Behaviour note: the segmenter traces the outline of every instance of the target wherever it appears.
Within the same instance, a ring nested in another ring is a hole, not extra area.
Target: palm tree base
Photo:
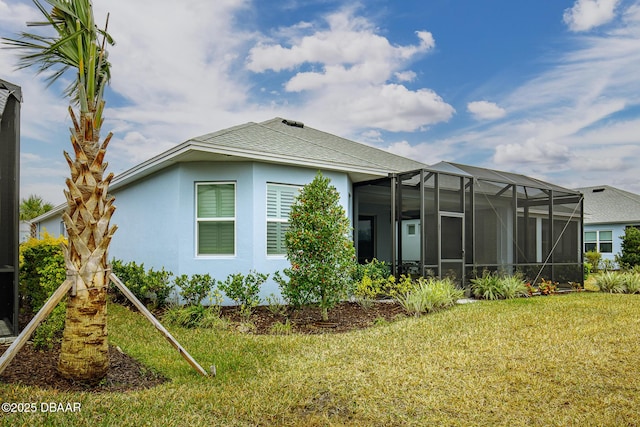
[[[58,363],[58,371],[63,377],[79,381],[98,382],[106,376],[109,369],[108,340],[106,325],[106,286],[101,289],[93,289],[80,292],[75,296],[69,296],[67,303],[67,310],[60,355]]]

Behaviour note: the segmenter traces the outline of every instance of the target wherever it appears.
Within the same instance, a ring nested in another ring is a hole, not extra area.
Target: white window
[[[235,255],[235,201],[235,182],[221,182],[219,183],[196,183],[196,245],[197,255]]]
[[[301,188],[298,186],[277,184],[267,183],[267,234],[266,238],[267,246],[267,255],[282,255],[286,253],[285,234],[289,226],[289,214],[292,206]]]
[[[584,252],[592,251],[596,251],[602,253],[613,253],[613,246],[612,231],[608,230],[604,231],[588,231],[584,233]]]

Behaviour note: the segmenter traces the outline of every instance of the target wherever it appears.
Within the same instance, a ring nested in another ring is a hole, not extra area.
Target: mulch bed
[[[56,369],[59,353],[59,345],[54,347],[50,350],[35,350],[29,341],[15,357],[0,377],[0,382],[10,383],[54,389],[60,391],[116,392],[146,389],[166,382],[168,379],[144,366],[136,360],[125,354],[115,346],[110,346],[109,356],[110,362],[110,368],[106,377],[97,384],[90,384],[69,380],[60,376]],[[9,346],[0,346],[0,353],[4,352]]]
[[[26,385],[65,391],[110,392],[119,392],[145,389],[170,381],[124,353],[118,347],[110,346],[110,368],[106,378],[96,384],[89,384],[71,381],[60,376],[56,369],[59,352],[59,345],[49,350],[35,350],[31,343],[27,343],[15,357],[0,377],[0,382]],[[366,310],[354,302],[343,302],[329,311],[329,322],[323,322],[319,308],[306,308],[284,313],[273,313],[266,307],[262,306],[255,308],[248,322],[240,313],[236,307],[223,307],[222,314],[234,328],[242,332],[256,334],[274,334],[273,325],[278,324],[284,325],[287,321],[291,326],[290,333],[313,334],[338,333],[367,328],[379,322],[389,322],[405,316],[401,306],[393,302],[378,302]],[[9,345],[0,345],[0,354],[4,353]]]
[[[399,304],[389,301],[375,302],[370,308],[365,309],[353,302],[343,302],[328,311],[328,321],[324,322],[319,308],[307,307],[292,311],[288,311],[284,314],[274,314],[265,306],[256,307],[252,312],[248,328],[245,320],[236,307],[223,307],[222,312],[223,317],[233,322],[237,329],[256,334],[273,334],[272,326],[278,323],[284,324],[288,321],[291,326],[291,333],[306,334],[338,333],[367,328],[381,321],[392,321],[404,315],[404,311]]]

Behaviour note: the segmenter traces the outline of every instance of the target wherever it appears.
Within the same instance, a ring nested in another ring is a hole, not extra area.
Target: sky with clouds
[[[607,184],[639,193],[638,166],[640,151],[640,0],[539,0],[534,2],[458,0],[366,0],[284,0],[276,3],[245,0],[189,0],[182,2],[163,0],[93,0],[97,23],[103,23],[109,11],[109,31],[117,43],[108,53],[113,68],[103,132],[114,131],[108,154],[110,170],[117,174],[187,139],[240,124],[283,117],[430,164],[444,160],[522,173],[571,188]],[[34,69],[16,70],[17,51],[0,48],[0,78],[22,86],[21,197],[36,194],[55,204],[64,202],[62,191],[68,171],[61,151],[69,149],[67,103],[60,94],[68,81],[47,88],[42,76],[36,76]],[[18,32],[29,30],[24,23],[41,19],[30,0],[0,0],[0,37],[15,37]]]

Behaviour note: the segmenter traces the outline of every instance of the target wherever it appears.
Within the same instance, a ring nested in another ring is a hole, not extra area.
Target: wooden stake
[[[177,341],[152,314],[137,298],[115,274],[111,272],[109,278],[138,309],[158,330],[187,361],[194,369],[204,376],[208,376],[208,374]]]
[[[0,358],[0,375],[26,343],[40,323],[45,320],[61,300],[71,288],[73,284],[72,280],[67,279],[51,296],[10,346]],[[140,311],[165,337],[170,342],[195,370],[204,376],[209,376],[206,372],[164,327],[120,280],[115,274],[111,273],[109,277],[114,283]]]
[[[72,286],[73,282],[67,278],[63,283],[51,296],[10,346],[0,358],[0,375],[28,340],[32,334],[42,321],[44,321],[57,305],[60,301],[67,293]]]

